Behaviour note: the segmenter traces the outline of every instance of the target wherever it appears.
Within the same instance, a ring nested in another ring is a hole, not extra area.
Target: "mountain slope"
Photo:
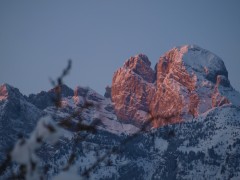
[[[32,131],[36,124],[39,118],[44,115],[44,113],[26,100],[26,98],[20,93],[18,89],[11,86],[7,84],[4,84],[0,86],[0,117],[0,160],[4,160],[6,152],[14,145],[18,137],[19,136],[26,135],[30,133]]]
[[[240,123],[239,119],[240,113],[240,109],[232,105],[224,105],[224,106],[213,109],[196,118],[191,121],[187,121],[179,124],[167,125],[145,133],[141,133],[125,145],[121,145],[128,136],[118,136],[101,131],[96,134],[91,136],[78,146],[78,159],[74,166],[82,172],[96,162],[98,156],[103,156],[106,152],[109,156],[102,162],[97,167],[90,175],[91,179],[237,179],[240,175],[240,156],[239,152],[240,148]],[[52,162],[54,167],[61,167],[61,162],[67,162],[66,156],[61,156],[61,150],[53,156]],[[121,149],[120,153],[108,154],[109,149],[117,146]],[[101,154],[96,155],[97,151]]]

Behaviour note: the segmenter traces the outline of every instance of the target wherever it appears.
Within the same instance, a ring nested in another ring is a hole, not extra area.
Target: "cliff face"
[[[228,73],[223,61],[216,55],[206,50],[194,45],[188,45],[174,48],[161,56],[159,61],[156,65],[154,70],[151,69],[151,64],[147,57],[147,56],[141,54],[134,57],[132,57],[125,62],[124,66],[117,70],[114,74],[112,82],[112,89],[111,93],[116,113],[119,119],[126,121],[130,121],[138,125],[140,125],[149,118],[149,114],[154,117],[153,124],[154,127],[158,127],[165,124],[177,122],[194,117],[196,117],[214,107],[220,106],[231,103],[232,96],[231,92],[235,93],[234,89],[232,88],[228,79]]]
[[[146,112],[148,112],[150,107],[149,106],[152,100],[152,97],[155,93],[155,88],[154,84],[155,78],[155,72],[150,68],[151,64],[147,57],[147,56],[141,54],[131,58],[125,62],[124,66],[115,72],[113,77],[112,88],[111,95],[112,93],[112,98],[118,118],[126,121],[131,120],[135,120],[140,123],[145,120]]]

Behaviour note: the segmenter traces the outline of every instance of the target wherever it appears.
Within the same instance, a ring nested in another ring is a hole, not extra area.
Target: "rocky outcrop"
[[[104,96],[106,98],[111,98],[111,88],[112,87],[108,86],[104,89],[106,90]]]
[[[49,106],[55,106],[54,101],[55,100],[57,95],[56,90],[54,88],[50,90],[46,92],[47,91],[41,91],[40,93],[36,94],[30,94],[28,98],[28,101],[33,104],[40,109],[42,109],[42,110]],[[75,95],[74,94],[74,91],[70,88],[64,84],[58,87],[60,87],[61,96],[62,98]]]
[[[18,89],[11,86],[11,85],[4,83],[6,84],[2,84],[0,87],[0,100],[11,99],[19,99],[22,95]]]
[[[150,68],[151,64],[147,57],[147,56],[141,54],[131,58],[125,62],[124,66],[114,73],[112,84],[112,100],[115,106],[115,110],[117,114],[118,118],[126,121],[134,119],[143,120],[142,117],[144,118],[147,111],[149,111],[149,105],[152,100],[152,96],[155,92],[155,88],[153,84],[155,77],[155,72]]]
[[[194,45],[188,45],[174,48],[163,55],[155,66],[155,70],[151,69],[151,64],[146,55],[141,54],[134,57],[132,57],[125,62],[124,66],[117,70],[114,74],[112,82],[112,90],[111,94],[115,109],[118,118],[124,121],[130,121],[138,125],[140,125],[148,119],[150,114],[154,119],[152,123],[155,128],[165,124],[178,122],[184,119],[188,119],[199,115],[214,107],[221,106],[232,102],[218,89],[232,89],[232,88],[228,79],[228,73],[223,61],[216,55],[206,50]]]

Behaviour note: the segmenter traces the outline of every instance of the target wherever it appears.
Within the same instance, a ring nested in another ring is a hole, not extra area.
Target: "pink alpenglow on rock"
[[[149,119],[149,113],[153,116],[152,126],[157,127],[171,123],[175,123],[191,119],[215,107],[231,103],[239,106],[240,102],[233,99],[237,92],[232,88],[228,79],[228,73],[223,61],[219,57],[212,53],[195,45],[184,45],[186,46],[177,47],[167,52],[161,57],[156,65],[154,71],[151,67],[151,63],[146,55],[140,54],[130,58],[124,63],[123,67],[119,68],[114,74],[112,82],[111,92],[111,96],[117,116],[120,120],[133,123],[139,126]]]

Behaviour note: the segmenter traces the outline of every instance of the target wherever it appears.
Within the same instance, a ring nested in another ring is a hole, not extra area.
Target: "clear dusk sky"
[[[78,85],[90,87],[103,95],[106,85],[110,85],[114,71],[121,67],[127,58],[141,52],[148,56],[154,67],[160,56],[175,46],[186,44],[195,44],[211,51],[223,59],[228,70],[231,83],[235,89],[240,90],[240,0],[234,0],[150,0],[79,0],[75,1],[51,0],[32,1],[20,0],[0,0],[0,85],[5,82],[18,88],[24,94],[37,93],[51,88],[49,77],[56,78],[67,64],[67,59],[72,58],[73,66],[70,75],[63,81],[73,89]]]

